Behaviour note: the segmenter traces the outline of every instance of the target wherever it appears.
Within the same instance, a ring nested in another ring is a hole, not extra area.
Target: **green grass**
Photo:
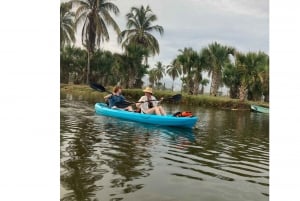
[[[222,96],[218,97],[211,96],[207,95],[189,95],[182,92],[182,99],[180,103],[183,104],[196,106],[209,107],[221,109],[242,110],[249,110],[251,104],[261,105],[262,106],[269,107],[269,103],[249,101],[241,102],[240,100]],[[76,98],[86,100],[90,102],[99,102],[104,100],[104,96],[108,94],[105,92],[99,92],[92,89],[87,85],[71,85],[61,84],[60,89],[61,95],[72,94]],[[133,101],[138,101],[140,97],[144,94],[141,89],[123,89],[123,94],[128,100]],[[181,92],[163,91],[154,90],[154,96],[158,99],[162,97],[167,98],[179,93]],[[112,87],[106,87],[107,91],[112,91]]]

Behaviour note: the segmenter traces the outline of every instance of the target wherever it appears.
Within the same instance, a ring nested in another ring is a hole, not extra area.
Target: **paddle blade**
[[[179,102],[181,100],[182,96],[181,94],[177,94],[173,96],[172,97],[164,98],[164,100],[167,100],[175,102]]]
[[[105,92],[106,90],[102,85],[95,83],[90,83],[90,87],[95,90],[102,92]]]
[[[180,101],[182,97],[182,95],[181,94],[177,94],[173,96],[172,95],[172,100],[176,102]]]

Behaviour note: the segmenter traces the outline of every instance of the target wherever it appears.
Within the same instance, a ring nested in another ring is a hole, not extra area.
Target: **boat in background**
[[[266,113],[269,114],[269,108],[256,105],[251,105],[251,111],[262,113]]]

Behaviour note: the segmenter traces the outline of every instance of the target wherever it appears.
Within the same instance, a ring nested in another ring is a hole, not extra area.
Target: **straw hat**
[[[153,94],[152,89],[153,88],[147,87],[143,90],[143,92],[147,92]]]

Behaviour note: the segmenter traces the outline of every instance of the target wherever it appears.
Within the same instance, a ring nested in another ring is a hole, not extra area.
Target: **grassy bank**
[[[207,95],[188,95],[182,92],[182,99],[180,104],[184,104],[197,106],[210,107],[221,109],[242,110],[249,110],[251,104],[254,104],[269,107],[269,103],[247,101],[243,102],[236,99],[231,99],[227,97],[214,97]],[[93,102],[99,102],[104,100],[104,96],[108,94],[105,92],[101,93],[92,89],[86,85],[71,85],[61,84],[60,89],[61,95],[70,94],[76,98]],[[123,94],[128,100],[132,101],[136,101],[144,94],[141,89],[124,89]],[[169,97],[176,94],[181,92],[159,91],[155,90],[154,94],[157,98],[164,97]],[[109,91],[113,91],[111,87],[105,88]]]

